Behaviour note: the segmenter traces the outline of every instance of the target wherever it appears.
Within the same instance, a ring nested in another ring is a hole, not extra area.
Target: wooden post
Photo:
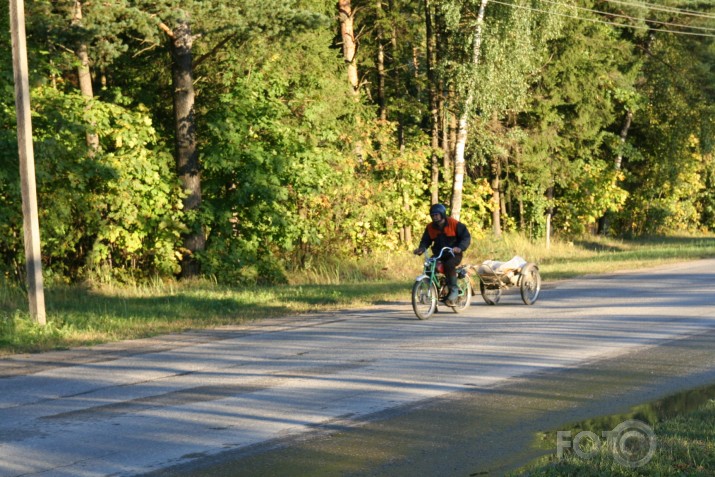
[[[44,325],[46,321],[41,262],[39,225],[36,192],[34,157],[32,135],[28,69],[26,43],[24,8],[24,0],[10,0],[10,13],[17,122],[17,129],[24,227],[24,240],[29,306],[30,314],[37,323]]]

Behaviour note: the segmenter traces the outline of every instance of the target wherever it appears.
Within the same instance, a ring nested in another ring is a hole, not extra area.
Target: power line
[[[640,20],[639,18],[627,15],[620,14],[591,9],[574,5],[567,4],[550,0],[541,0],[542,2],[569,7],[594,13],[606,15],[612,17],[623,18],[633,20]],[[687,25],[678,23],[666,22],[656,20],[648,19],[648,23],[659,24],[659,25],[686,28],[709,31],[715,31],[715,28],[711,27],[703,27]]]
[[[619,0],[600,0],[608,3],[612,3],[635,7],[644,7],[656,11],[660,11],[679,14],[689,16],[699,17],[711,19],[715,19],[715,15],[712,15],[700,12],[690,10],[680,9],[644,2],[631,2]]]
[[[651,28],[646,26],[628,25],[596,19],[563,14],[525,6],[517,5],[496,0],[490,0],[491,3],[503,5],[511,7],[558,16],[597,23],[605,24],[622,28],[629,28],[661,32],[679,35],[697,36],[702,37],[715,38],[715,34],[688,32],[665,29]]]

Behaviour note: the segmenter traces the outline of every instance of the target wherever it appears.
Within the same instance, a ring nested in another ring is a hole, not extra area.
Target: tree
[[[533,90],[533,105],[530,112],[522,116],[522,125],[530,131],[527,148],[526,168],[522,173],[529,186],[535,188],[531,201],[537,211],[547,210],[545,233],[549,241],[552,222],[565,232],[581,233],[607,210],[618,210],[625,198],[624,191],[616,184],[620,173],[614,169],[611,147],[619,137],[608,131],[619,121],[616,112],[618,92],[629,84],[628,77],[619,70],[630,58],[630,47],[616,37],[610,27],[593,23],[569,22],[563,30],[563,37],[553,43],[553,56]],[[548,163],[547,174],[532,160]],[[553,217],[552,207],[558,211],[558,217]],[[543,199],[540,194],[546,194],[546,202],[542,206]]]
[[[474,225],[498,232],[518,228],[549,238],[551,228],[569,235],[593,230],[595,219],[611,211],[613,233],[690,228],[712,223],[715,197],[708,189],[715,179],[712,157],[712,52],[708,37],[688,38],[656,31],[658,23],[681,13],[628,5],[616,7],[580,1],[573,6],[593,9],[626,8],[629,16],[605,25],[597,12],[578,12],[594,21],[568,19],[572,6],[519,0],[508,4],[459,0],[353,0],[341,3],[343,15],[336,16],[336,3],[320,0],[289,2],[242,0],[238,2],[124,0],[107,5],[76,0],[32,1],[28,24],[40,199],[54,207],[42,209],[45,269],[55,277],[131,280],[153,274],[180,273],[206,273],[231,283],[284,280],[283,269],[308,266],[325,249],[352,256],[401,247],[411,239],[410,228],[422,223],[428,202],[453,200],[453,212]],[[4,274],[16,275],[22,246],[17,227],[20,209],[14,188],[12,104],[6,104],[0,117],[0,162],[0,255]]]
[[[351,85],[354,95],[358,95],[360,86],[358,74],[357,59],[357,40],[354,29],[354,13],[351,0],[339,0],[338,5],[338,10],[342,43],[343,58],[347,66],[347,75],[349,83]]]
[[[171,39],[172,71],[172,84],[174,107],[176,162],[178,175],[185,189],[184,208],[190,219],[189,230],[184,236],[184,252],[182,260],[181,273],[185,278],[199,275],[199,263],[195,255],[205,250],[205,237],[203,226],[195,217],[201,206],[201,178],[197,146],[196,131],[193,52],[192,51],[193,39],[189,20],[184,12],[177,20],[173,29],[164,26],[164,30]]]
[[[647,99],[646,104],[635,119],[629,135],[631,146],[624,157],[625,187],[631,192],[620,219],[620,226],[633,234],[658,233],[667,230],[693,230],[701,222],[701,205],[698,198],[702,197],[709,168],[707,157],[712,147],[712,128],[702,127],[712,121],[712,73],[700,62],[710,59],[702,39],[657,34],[644,63],[643,73],[646,78],[640,90]]]
[[[452,217],[459,219],[462,205],[462,189],[464,177],[465,151],[467,139],[468,121],[472,111],[476,91],[475,70],[479,66],[485,13],[488,0],[481,1],[474,25],[467,25],[468,30],[475,30],[471,39],[471,57],[467,58],[463,72],[459,80],[459,87],[462,91],[461,98],[461,103],[458,108],[459,114],[457,134],[455,147],[454,168],[451,202],[451,213]]]
[[[90,62],[87,45],[84,41],[80,40],[76,48],[76,53],[78,61],[77,73],[81,94],[89,101],[94,97],[92,81],[90,69]],[[83,19],[82,4],[81,0],[75,0],[72,22],[72,25],[77,28],[81,28]],[[87,130],[86,139],[90,154],[95,154],[99,146],[99,140],[95,131]],[[90,106],[88,103],[87,107],[89,110]]]
[[[443,58],[458,105],[459,117],[455,150],[455,171],[452,190],[452,209],[458,213],[461,207],[461,192],[467,155],[472,154],[471,163],[489,163],[494,185],[492,207],[493,216],[492,225],[495,235],[501,232],[500,182],[498,175],[503,168],[496,162],[500,156],[491,147],[486,128],[495,121],[503,121],[522,109],[526,103],[529,85],[537,79],[539,69],[547,57],[547,43],[558,35],[561,22],[558,16],[545,13],[520,10],[511,5],[494,4],[486,11],[488,1],[482,1],[477,12],[468,2],[454,2],[445,5],[445,19],[451,43]],[[471,147],[467,142],[467,128],[475,130]]]

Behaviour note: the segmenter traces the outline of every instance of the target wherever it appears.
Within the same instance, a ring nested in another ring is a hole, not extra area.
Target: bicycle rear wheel
[[[435,312],[437,304],[437,291],[435,285],[427,278],[415,282],[412,289],[412,307],[417,317],[422,320],[426,320]]]
[[[459,313],[463,311],[469,307],[471,303],[472,295],[472,290],[471,283],[468,277],[458,279],[458,284],[460,293],[455,305],[451,307],[455,313]]]

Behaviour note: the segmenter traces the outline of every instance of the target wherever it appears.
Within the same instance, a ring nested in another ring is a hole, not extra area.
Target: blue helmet
[[[447,216],[446,208],[444,205],[440,204],[433,204],[430,208],[430,216],[434,214],[441,214],[442,218],[446,218]]]

